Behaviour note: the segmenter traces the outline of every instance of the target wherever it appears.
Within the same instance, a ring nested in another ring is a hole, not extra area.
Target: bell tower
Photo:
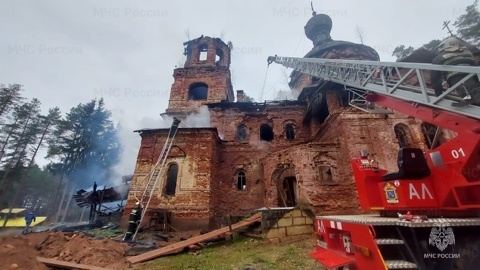
[[[194,112],[201,106],[210,103],[217,103],[225,100],[230,102],[234,102],[234,95],[231,80],[231,74],[229,69],[230,61],[230,48],[221,39],[217,38],[206,37],[202,36],[184,43],[185,49],[186,61],[183,68],[178,68],[173,71],[174,82],[171,88],[169,104],[165,114],[182,118],[183,117]]]

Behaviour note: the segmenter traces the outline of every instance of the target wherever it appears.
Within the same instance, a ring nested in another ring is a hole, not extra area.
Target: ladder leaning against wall
[[[166,163],[167,158],[173,144],[174,138],[177,132],[179,125],[181,121],[175,118],[171,126],[166,140],[161,151],[157,161],[146,177],[148,180],[144,190],[143,190],[141,198],[136,198],[138,202],[140,202],[142,209],[140,221],[138,225],[142,224],[142,222],[147,212],[150,203],[153,196],[159,180],[163,173]],[[138,226],[131,240],[135,240],[137,234],[140,226]]]

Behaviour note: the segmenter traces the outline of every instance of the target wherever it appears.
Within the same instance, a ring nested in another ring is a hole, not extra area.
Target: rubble
[[[111,269],[127,269],[129,265],[125,258],[125,250],[127,244],[108,239],[96,239],[87,236],[82,233],[45,232],[17,236],[0,238],[0,260],[4,266],[7,265],[12,269],[17,269],[47,270],[49,268],[37,260],[37,257],[49,258],[62,261],[101,267],[107,267]]]
[[[127,260],[127,256],[137,256],[167,246],[202,235],[201,230],[176,232],[163,232],[155,231],[140,233],[138,241],[130,243],[120,242],[124,235],[120,231],[112,229],[98,229],[85,231],[47,231],[34,233],[13,235],[13,231],[8,232],[9,236],[0,236],[0,260],[4,266],[9,266],[5,269],[19,269],[44,270],[51,269],[45,265],[60,267],[68,269],[111,269],[118,270],[131,268],[131,264]],[[192,246],[191,250],[202,248]],[[188,247],[179,251],[191,249]]]

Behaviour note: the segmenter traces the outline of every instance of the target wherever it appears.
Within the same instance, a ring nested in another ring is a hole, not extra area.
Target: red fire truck
[[[454,91],[462,82],[471,78],[480,79],[480,68],[463,66],[440,66],[428,64],[327,59],[294,58],[274,56],[269,58],[269,63],[275,62],[321,79],[345,85],[345,90],[350,92],[350,105],[368,112],[378,113],[387,108],[417,118],[441,128],[456,132],[457,136],[425,152],[417,148],[401,148],[398,153],[398,171],[389,173],[383,169],[363,151],[358,156],[351,159],[361,209],[377,214],[354,215],[317,216],[315,221],[316,250],[309,255],[329,269],[480,269],[480,106],[451,107],[452,103],[462,101]],[[427,86],[425,77],[431,70],[448,71],[458,71],[465,75],[462,81],[449,87],[443,94],[437,97]]]

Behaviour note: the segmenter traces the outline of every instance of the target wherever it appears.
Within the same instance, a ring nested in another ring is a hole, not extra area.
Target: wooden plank
[[[148,252],[137,256],[127,257],[127,260],[132,263],[138,263],[143,262],[165,255],[170,254],[174,250],[178,250],[189,246],[209,239],[220,235],[229,232],[230,230],[229,226],[227,226],[205,234],[193,237],[189,239]],[[261,220],[261,213],[258,213],[250,217],[231,226],[231,230],[235,230]]]
[[[48,266],[58,267],[62,268],[71,269],[92,270],[112,270],[109,268],[105,268],[88,265],[62,261],[54,259],[47,258],[41,257],[36,257],[37,260]]]
[[[229,239],[233,242],[234,239],[233,235],[232,224],[230,213],[228,216],[228,222],[229,230],[230,238],[232,239]]]
[[[40,241],[39,242],[35,247],[35,249],[40,250],[42,246],[45,242],[50,236],[50,234],[46,234],[48,235],[44,236],[44,238]]]

